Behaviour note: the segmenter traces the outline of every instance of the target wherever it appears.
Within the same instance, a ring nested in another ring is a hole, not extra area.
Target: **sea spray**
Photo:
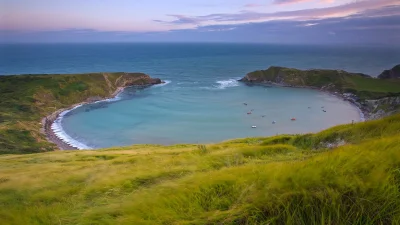
[[[230,87],[235,87],[239,86],[239,81],[238,83],[237,79],[230,79],[226,80],[223,80],[215,82],[219,84],[220,85],[216,87],[219,89],[224,89]]]

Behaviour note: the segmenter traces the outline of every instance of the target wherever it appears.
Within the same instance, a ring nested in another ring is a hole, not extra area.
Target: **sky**
[[[383,44],[400,45],[400,0],[31,0],[0,0],[0,42],[4,43],[13,42],[38,42],[42,43],[65,42],[231,42],[308,44],[349,43]]]

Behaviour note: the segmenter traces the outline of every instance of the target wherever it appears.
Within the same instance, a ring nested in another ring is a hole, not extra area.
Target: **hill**
[[[161,79],[152,79],[148,75],[141,73],[93,73],[89,74],[76,74],[62,75],[58,74],[46,75],[26,75],[0,76],[0,154],[9,153],[30,153],[48,151],[57,149],[57,146],[52,143],[48,142],[42,129],[43,125],[40,120],[58,110],[69,107],[74,104],[86,101],[94,101],[113,96],[124,87],[135,85],[143,86],[161,83]]]
[[[358,73],[352,73],[340,70],[325,70],[321,69],[305,70],[301,70],[290,68],[272,66],[266,70],[260,70],[249,73],[244,77],[240,81],[250,84],[260,84],[284,86],[294,87],[311,88],[316,89],[334,94],[357,105],[363,111],[367,118],[374,119],[393,114],[400,110],[400,79],[382,79],[374,78],[364,74]]]
[[[400,64],[395,66],[392,69],[383,71],[378,77],[378,78],[383,79],[391,79],[400,78]]]
[[[375,121],[334,127],[316,134],[274,136],[276,137],[239,139],[212,145],[176,145],[172,146],[142,145],[93,151],[61,151],[23,155],[0,155],[0,224],[7,224],[236,224],[400,224],[400,114]]]

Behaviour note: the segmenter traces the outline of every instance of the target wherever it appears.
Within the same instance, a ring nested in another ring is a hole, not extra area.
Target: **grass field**
[[[334,127],[316,134],[298,135],[286,135],[263,138],[252,138],[233,140],[211,145],[175,145],[171,146],[141,145],[92,151],[61,151],[23,155],[0,155],[0,224],[372,224],[400,224],[400,114],[379,120]]]

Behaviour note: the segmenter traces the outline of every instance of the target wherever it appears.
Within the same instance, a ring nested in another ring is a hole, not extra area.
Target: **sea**
[[[56,74],[102,72],[142,72],[161,79],[166,83],[143,89],[132,87],[126,89],[115,98],[83,106],[64,112],[52,126],[57,135],[68,143],[80,149],[93,149],[136,144],[161,144],[168,145],[180,143],[204,144],[239,138],[317,132],[335,125],[361,121],[360,111],[349,103],[329,94],[314,90],[295,88],[258,86],[250,86],[236,81],[248,73],[255,70],[266,69],[270,66],[281,66],[302,69],[337,69],[377,76],[385,69],[389,69],[400,62],[400,48],[376,46],[331,46],[216,43],[107,43],[80,44],[0,44],[0,75],[21,74]]]

